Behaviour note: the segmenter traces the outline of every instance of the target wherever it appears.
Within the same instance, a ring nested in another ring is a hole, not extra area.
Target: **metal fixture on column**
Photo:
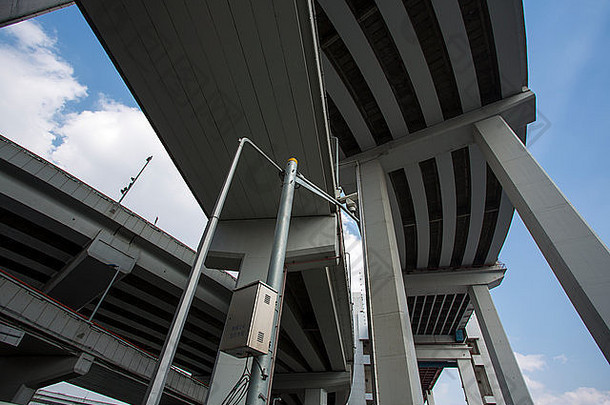
[[[279,326],[281,303],[283,299],[283,291],[285,274],[284,269],[287,242],[289,230],[297,172],[298,161],[294,158],[290,158],[287,163],[284,176],[282,192],[279,206],[267,279],[267,284],[278,292],[279,299],[276,305],[276,310],[273,323],[274,327],[274,333],[272,333],[268,353],[254,358],[246,402],[246,405],[254,405],[267,404],[271,388],[273,362],[276,356],[277,336],[275,332]],[[258,368],[253,364],[258,362]]]

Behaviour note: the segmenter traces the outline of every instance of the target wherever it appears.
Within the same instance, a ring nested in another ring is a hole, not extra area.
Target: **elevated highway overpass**
[[[477,316],[494,373],[487,373],[496,403],[533,403],[487,290],[498,284],[505,271],[496,262],[516,208],[606,357],[610,356],[609,309],[602,286],[607,284],[610,253],[524,148],[527,125],[535,120],[535,95],[528,89],[524,18],[521,1],[472,0],[380,1],[363,0],[274,2],[190,2],[81,0],[76,3],[101,42],[206,213],[211,210],[237,138],[247,134],[278,162],[295,155],[304,174],[330,194],[338,193],[337,185],[357,199],[365,250],[367,305],[371,343],[371,401],[381,404],[422,403],[430,386],[423,386],[420,370],[416,344],[455,341],[474,310]],[[276,187],[259,157],[250,154],[240,168],[221,226],[218,267],[241,265],[238,287],[265,276],[267,259],[256,252],[271,242],[252,243],[258,231],[268,228],[277,210]],[[337,229],[335,208],[309,195],[300,193],[293,213],[304,229]],[[223,376],[240,367],[222,354],[214,371]],[[344,340],[337,370],[346,371],[350,356],[349,339]],[[320,281],[296,281],[294,294],[314,289]],[[469,403],[482,403],[484,387],[468,391]],[[308,362],[312,360],[300,344],[313,345],[315,335],[294,344]],[[318,254],[319,249],[300,246],[296,250],[306,256]],[[332,162],[334,152],[340,154],[339,174]],[[314,298],[311,308],[300,308],[303,314],[316,313]],[[296,363],[284,363],[285,370],[297,372]],[[333,150],[331,136],[338,138],[339,150]],[[289,400],[308,402],[307,395]]]
[[[31,306],[50,306],[79,325],[78,330],[94,329],[108,339],[137,353],[150,363],[159,353],[195,254],[193,250],[106,196],[53,165],[4,138],[0,138],[1,230],[0,266],[6,279],[2,287],[2,297],[13,297],[13,290],[36,297],[38,303]],[[318,222],[312,230],[298,218],[292,223],[297,239],[290,237],[287,256],[288,273],[283,325],[280,334],[276,379],[280,391],[295,394],[307,387],[310,381],[326,377],[336,379],[329,389],[333,396],[348,392],[350,379],[347,363],[351,361],[351,320],[347,279],[336,249],[336,223]],[[242,264],[254,260],[234,243],[227,247],[226,240],[240,240],[234,233],[246,230],[230,226],[220,228],[200,284],[174,363],[194,378],[192,383],[203,393],[194,396],[192,387],[176,394],[184,403],[200,402],[204,399],[218,353],[218,348],[232,292],[237,283],[236,278],[220,268],[227,267],[238,271]],[[3,304],[2,320],[8,325],[27,332],[25,344],[7,349],[2,354],[17,361],[25,357],[80,353],[90,354],[96,359],[92,371],[72,380],[76,384],[134,404],[140,400],[152,371],[150,367],[132,377],[136,383],[109,384],[129,374],[130,370],[121,360],[123,353],[105,358],[99,354],[95,343],[83,347],[75,334],[62,335],[63,325],[54,331],[55,318],[40,309],[35,319],[22,319],[12,305],[18,304],[11,299]],[[87,321],[103,292],[111,281],[118,263],[119,275],[93,318],[93,324]],[[272,236],[273,224],[261,221],[257,237],[262,244]],[[291,374],[298,374],[298,382],[281,389],[285,377],[292,382]],[[336,309],[334,314],[328,315],[328,307]]]

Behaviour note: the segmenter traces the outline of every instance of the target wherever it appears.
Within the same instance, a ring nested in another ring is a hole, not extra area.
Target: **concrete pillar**
[[[457,359],[458,368],[462,384],[466,399],[468,405],[483,405],[482,399],[476,378],[473,366],[470,359]]]
[[[30,388],[24,384],[20,385],[12,399],[11,403],[16,404],[25,405],[29,404],[36,392],[36,389]]]
[[[427,405],[435,405],[435,402],[433,392],[432,390],[428,390],[427,393]]]
[[[504,400],[507,405],[534,405],[515,357],[492,300],[488,287],[484,285],[476,285],[469,287],[469,295],[474,307],[478,322],[497,377]]]
[[[323,389],[305,389],[305,396],[304,405],[327,405],[327,391]]]
[[[359,165],[359,197],[361,213],[363,221],[361,225],[364,239],[366,265],[368,270],[366,277],[369,297],[370,322],[374,377],[377,397],[376,403],[380,405],[404,404],[423,405],[423,400],[413,336],[408,311],[401,267],[389,199],[385,173],[379,162],[375,160]]]
[[[495,403],[497,405],[505,405],[496,374],[491,361],[488,349],[482,336],[479,324],[475,313],[470,319],[466,328],[469,339],[474,338],[476,339],[476,343],[479,353],[480,363],[484,368],[488,383],[494,397]],[[473,362],[476,367],[477,364],[477,355],[473,355]],[[480,387],[484,398],[485,400],[485,395],[483,392],[483,388]]]
[[[82,353],[79,357],[71,356],[17,356],[0,358],[0,370],[2,370],[2,377],[0,381],[0,401],[8,401],[17,404],[28,404],[37,389],[86,374],[89,370],[94,360],[92,356]]]
[[[591,229],[527,150],[525,146],[501,117],[497,116],[475,123],[474,138],[490,166],[536,242],[563,288],[606,358],[610,363],[610,303],[607,292],[610,288],[610,250]]]

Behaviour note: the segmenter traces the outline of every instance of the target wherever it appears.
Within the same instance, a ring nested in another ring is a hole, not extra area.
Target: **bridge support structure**
[[[495,116],[474,124],[474,138],[491,168],[534,239],[569,298],[608,361],[610,361],[610,302],[607,298],[607,292],[610,285],[610,251],[580,215],[529,152],[511,128],[501,116]]]
[[[93,357],[84,353],[78,356],[24,356],[4,357],[0,358],[0,368],[2,372],[2,384],[0,384],[0,400],[9,401],[13,403],[27,405],[31,400],[37,389],[86,374],[93,363]]]
[[[474,305],[475,311],[479,325],[495,371],[504,400],[507,405],[524,405],[533,404],[531,397],[509,342],[498,315],[487,286],[483,285],[474,285],[469,288],[469,292],[470,298]]]
[[[403,403],[417,405],[424,404],[410,319],[407,307],[406,295],[390,205],[385,173],[379,161],[373,160],[357,166],[359,200],[361,212],[361,228],[364,246],[369,317],[373,358],[372,362],[375,385],[374,389],[375,403],[384,404]]]
[[[304,405],[327,405],[327,394],[326,390],[322,389],[305,389],[305,396]]]

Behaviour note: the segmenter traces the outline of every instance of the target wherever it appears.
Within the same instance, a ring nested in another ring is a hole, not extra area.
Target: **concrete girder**
[[[319,3],[333,24],[358,65],[363,76],[375,98],[391,132],[394,137],[404,136],[409,132],[399,106],[381,66],[369,42],[360,28],[358,22],[345,1],[320,0]]]
[[[529,90],[523,92],[461,115],[426,128],[408,136],[397,139],[345,159],[340,164],[341,168],[353,166],[357,162],[361,163],[373,159],[379,158],[387,172],[404,167],[404,162],[417,162],[432,158],[445,152],[449,152],[474,143],[472,125],[487,118],[500,115],[510,124],[517,126],[523,126],[535,120],[535,94]]]
[[[470,349],[467,345],[463,344],[416,344],[416,352],[418,361],[455,361],[459,359],[471,359]]]
[[[284,306],[281,317],[281,324],[286,333],[303,354],[304,357],[309,367],[315,372],[321,372],[325,370],[324,365],[319,353],[315,349],[311,342],[296,318],[289,306]]]
[[[351,374],[344,370],[343,372],[310,372],[302,373],[276,374],[274,378],[273,390],[279,392],[302,392],[303,389],[323,389],[329,392],[333,392],[349,390]]]
[[[42,289],[43,292],[74,309],[79,309],[101,294],[112,280],[118,270],[119,278],[130,273],[139,257],[140,250],[132,246],[132,244],[115,235],[110,234],[106,231],[100,231],[96,236],[87,246],[48,281]]]
[[[215,362],[215,357],[191,347],[189,350],[188,354],[177,353],[175,357],[178,360],[187,363],[192,363],[190,355],[199,357],[211,363]],[[154,341],[128,331],[120,330],[120,335],[127,339],[142,342],[140,343],[151,347],[158,347],[160,351],[162,345]],[[140,325],[138,327],[138,332],[142,332],[146,334],[163,342],[165,338],[165,334],[158,330],[148,327]],[[101,315],[111,318],[116,321],[126,324],[130,323],[130,318],[116,314],[115,312],[106,311],[103,306],[97,311]],[[199,363],[196,365],[204,371],[211,372],[213,368]],[[201,341],[200,337],[197,341]]]
[[[321,57],[324,74],[326,89],[329,95],[346,120],[359,146],[364,150],[375,147],[376,143],[363,117],[349,91],[332,64],[324,52],[322,52]]]
[[[53,246],[16,229],[10,227],[4,224],[0,224],[0,234],[8,237],[24,245],[29,246],[37,250],[46,252],[45,253],[49,256],[60,261],[65,262],[69,261],[72,257],[71,255]]]
[[[125,242],[133,241],[132,247],[140,249],[137,265],[166,281],[181,289],[185,283],[188,270],[194,259],[195,252],[166,233],[87,185],[74,178],[48,162],[41,159],[4,138],[0,138],[3,146],[0,150],[0,159],[24,171],[17,176],[10,171],[0,171],[0,186],[3,196],[18,202],[29,209],[39,212],[52,220],[46,225],[52,231],[70,238],[65,231],[66,226],[79,235],[84,235],[85,241],[94,239],[101,229],[120,238]],[[228,309],[228,302],[220,297],[203,282],[198,289],[197,297],[206,297],[206,302],[224,314]],[[235,287],[235,280],[227,273],[215,270],[205,269],[203,276],[214,281],[229,290]]]
[[[328,267],[320,269],[304,271],[302,275],[309,295],[311,299],[312,304],[315,315],[331,366],[333,370],[345,370],[346,366],[346,359],[343,342],[339,325],[338,315],[330,279]]]
[[[156,359],[151,355],[142,351],[130,343],[94,324],[88,322],[79,315],[29,287],[20,284],[15,280],[0,273],[0,316],[30,333],[43,335],[45,340],[57,346],[67,348],[73,352],[83,352],[102,362],[106,368],[138,384],[150,378]],[[167,383],[167,395],[197,402],[202,401],[208,389],[201,383],[172,368]]]

